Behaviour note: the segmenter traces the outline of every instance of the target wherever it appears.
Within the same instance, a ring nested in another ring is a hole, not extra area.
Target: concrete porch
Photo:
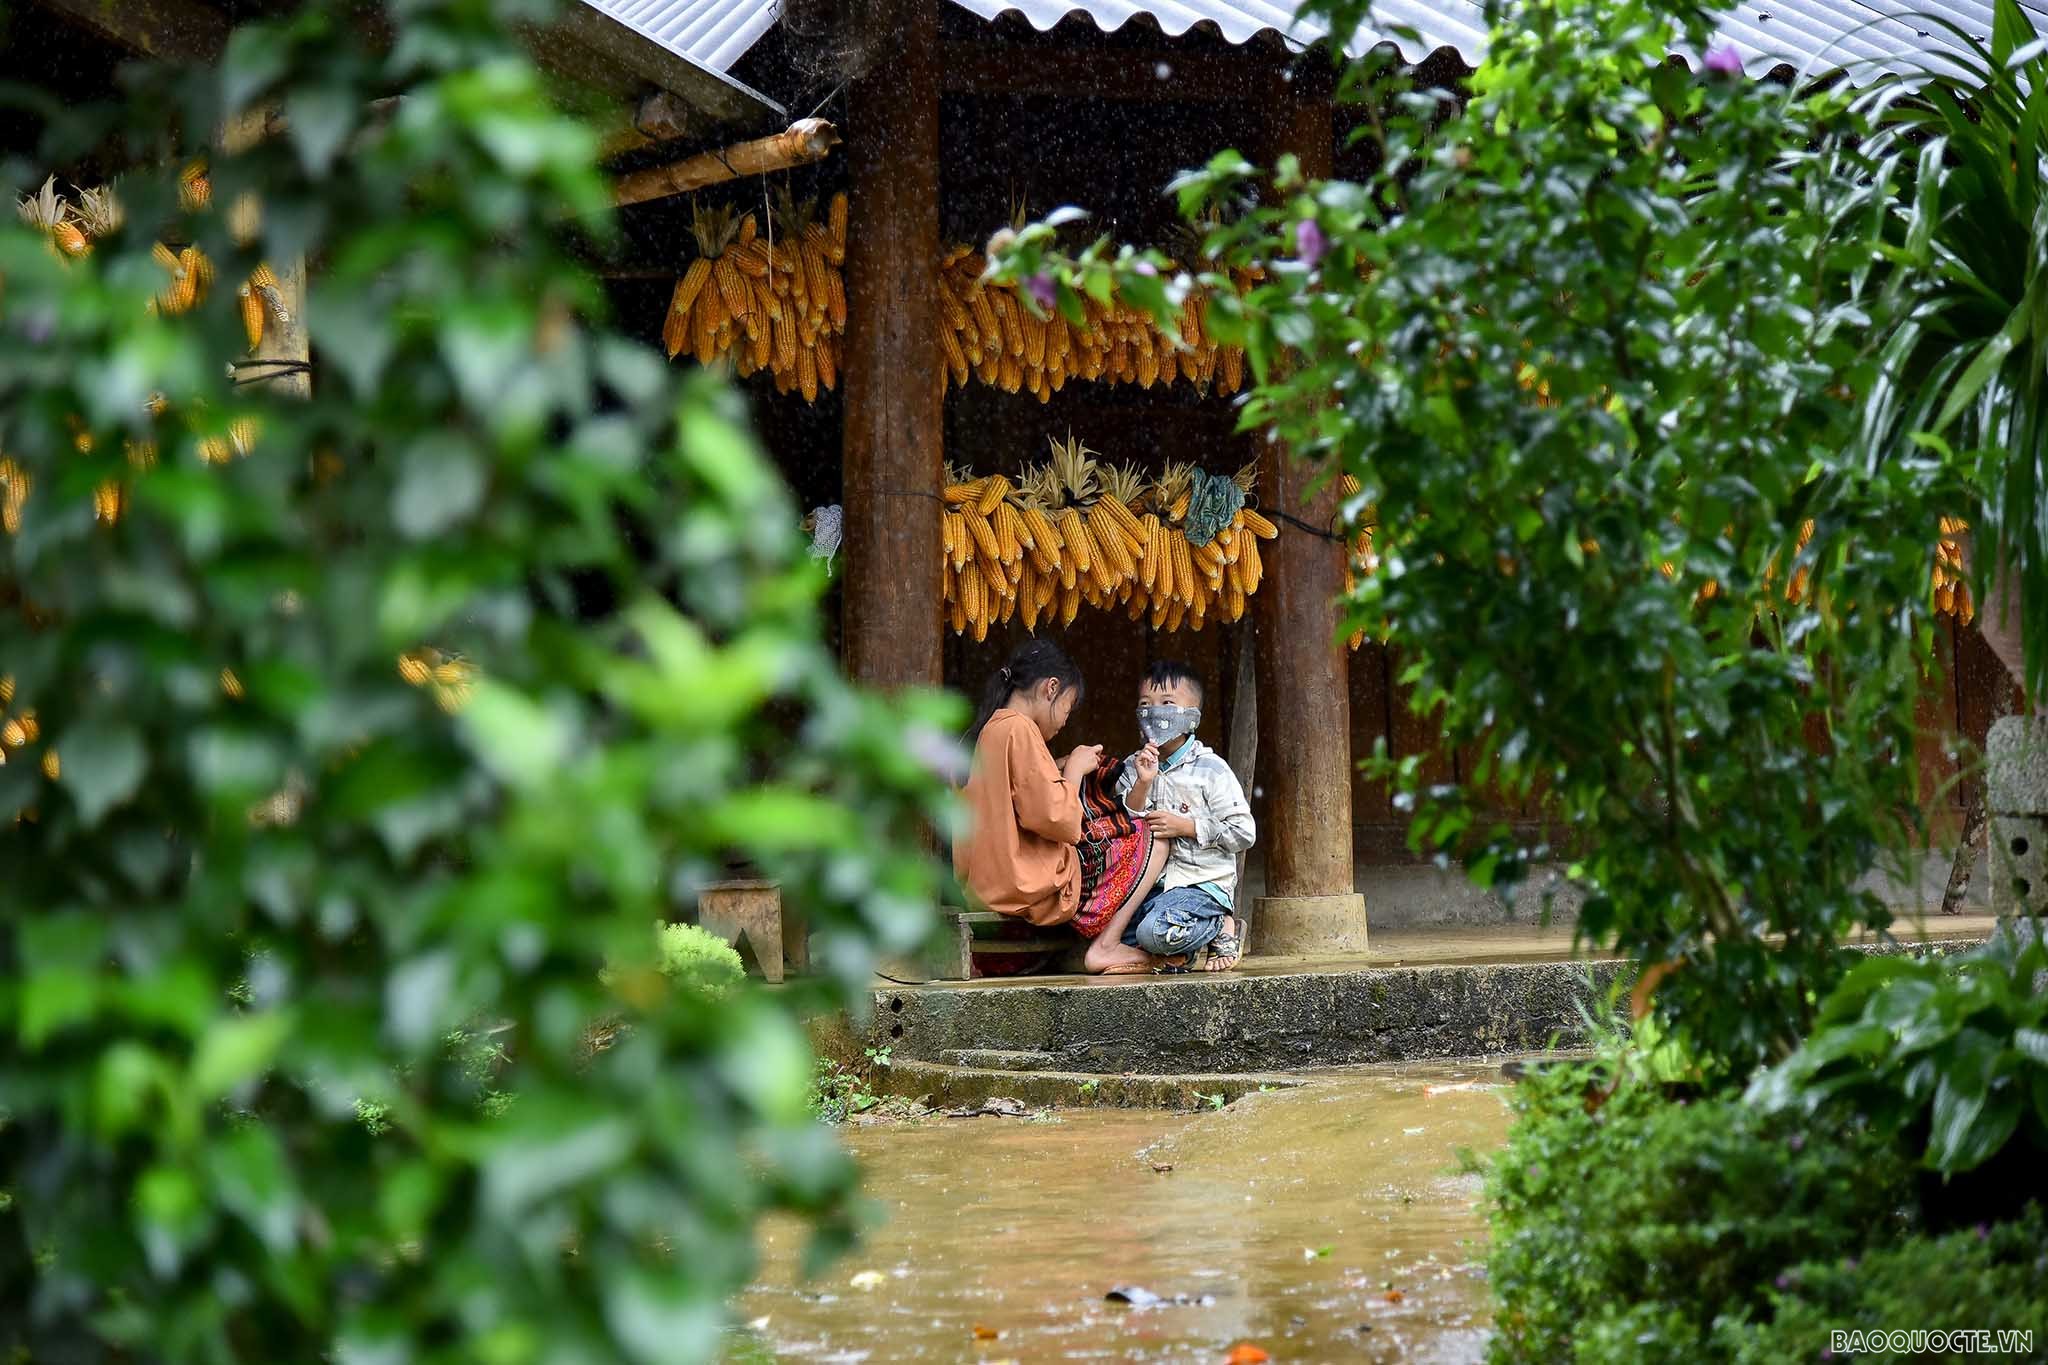
[[[891,1051],[894,1088],[905,1093],[1041,1090],[1072,1092],[1092,1078],[1160,1077],[1172,1087],[1200,1089],[1203,1078],[1232,1079],[1320,1067],[1522,1053],[1584,1044],[1584,1013],[1597,1012],[1633,967],[1623,959],[1573,953],[1569,924],[1374,929],[1372,953],[1340,959],[1250,957],[1233,973],[1129,977],[1045,975],[917,984],[878,981],[866,1042]],[[1957,951],[1988,938],[1997,920],[1979,914],[1903,918],[1888,941],[1866,940],[1869,951]]]

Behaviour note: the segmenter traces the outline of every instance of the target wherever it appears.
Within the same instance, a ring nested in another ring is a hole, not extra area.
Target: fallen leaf
[[[1239,1343],[1232,1347],[1224,1359],[1224,1365],[1260,1365],[1271,1360],[1269,1353],[1259,1346],[1249,1343]]]
[[[885,1276],[879,1271],[867,1270],[855,1274],[850,1281],[850,1287],[861,1292],[871,1292],[885,1284]]]
[[[983,1324],[978,1323],[973,1326],[973,1335],[977,1341],[990,1341],[997,1340],[1001,1336],[1000,1332]]]
[[[1155,1172],[1161,1174],[1168,1173],[1174,1170],[1174,1163],[1153,1163],[1152,1168]]]
[[[1403,1301],[1405,1297],[1404,1291],[1398,1289],[1390,1289],[1384,1294],[1385,1301],[1389,1303],[1399,1303]]]

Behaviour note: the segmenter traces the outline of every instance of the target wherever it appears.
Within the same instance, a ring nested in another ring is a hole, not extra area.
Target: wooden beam
[[[945,93],[967,95],[1048,95],[1071,99],[1132,100],[1159,103],[1208,103],[1254,101],[1267,104],[1292,104],[1291,88],[1280,65],[1252,50],[1228,56],[1166,52],[1072,51],[1031,48],[1006,49],[972,41],[952,41],[940,44],[940,69]]]
[[[626,175],[615,184],[614,201],[620,207],[678,195],[725,181],[789,168],[822,160],[841,140],[837,130],[826,120],[813,118],[798,121],[783,132]]]
[[[938,0],[876,0],[869,21],[895,37],[892,60],[854,82],[848,92],[850,226],[844,267],[849,306],[844,355],[843,492],[846,568],[843,578],[844,668],[857,681],[886,688],[942,685],[942,544],[939,493],[943,478],[943,370],[934,266],[939,252],[939,135]]]
[[[230,26],[223,13],[196,0],[37,0],[41,5],[99,34],[103,38],[130,51],[161,60],[191,63],[211,62],[225,47]]]

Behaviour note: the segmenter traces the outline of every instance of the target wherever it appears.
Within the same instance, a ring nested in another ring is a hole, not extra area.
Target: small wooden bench
[[[973,955],[1034,954],[1057,954],[1078,948],[1080,940],[1069,930],[1062,927],[1038,928],[1019,918],[990,911],[966,910],[944,906],[944,949],[932,966],[936,980],[966,980],[974,976]],[[1000,938],[987,931],[1011,926],[1014,935]],[[1014,933],[1014,927],[1021,926],[1027,933]]]
[[[796,916],[785,916],[778,882],[737,878],[705,885],[698,902],[698,921],[701,927],[751,956],[763,977],[770,982],[781,982],[786,972],[802,973],[807,967],[807,934]]]

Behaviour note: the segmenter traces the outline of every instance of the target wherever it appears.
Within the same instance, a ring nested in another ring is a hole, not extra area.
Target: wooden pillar
[[[873,16],[877,29],[896,35],[883,58],[850,86],[847,134],[850,216],[845,274],[849,310],[844,352],[843,506],[846,565],[843,580],[844,667],[853,680],[885,687],[941,684],[942,604],[941,519],[943,374],[934,283],[938,252],[939,131],[936,0],[882,0]]]
[[[1266,793],[1266,895],[1254,910],[1255,943],[1262,956],[1362,952],[1367,946],[1365,907],[1354,889],[1348,652],[1337,637],[1344,551],[1341,544],[1284,524],[1268,555],[1265,578],[1254,601],[1257,624],[1258,783]],[[1297,81],[1295,98],[1276,111],[1275,149],[1295,152],[1310,177],[1330,176],[1334,147],[1329,86],[1324,80]],[[1321,529],[1331,526],[1340,497],[1333,480],[1309,499],[1312,470],[1284,450],[1268,447],[1260,476],[1263,503]]]

